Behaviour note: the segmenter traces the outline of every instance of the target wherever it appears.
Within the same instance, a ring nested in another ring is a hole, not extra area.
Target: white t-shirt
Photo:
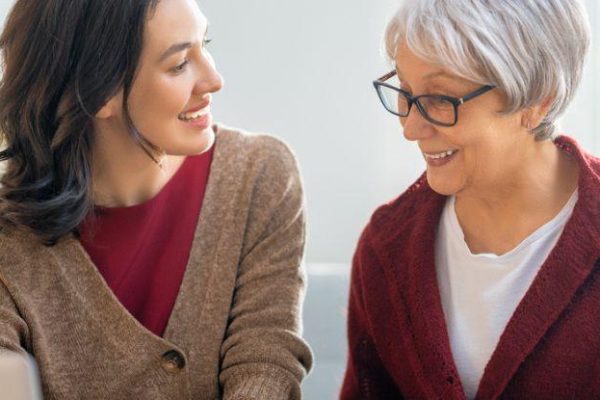
[[[492,354],[507,323],[547,257],[558,240],[573,210],[578,197],[576,190],[561,211],[550,221],[535,231],[515,248],[509,252],[499,256],[494,254],[472,254],[464,240],[464,235],[455,212],[455,197],[448,197],[442,214],[436,240],[435,254],[437,278],[453,357],[468,400],[474,398],[486,365]]]

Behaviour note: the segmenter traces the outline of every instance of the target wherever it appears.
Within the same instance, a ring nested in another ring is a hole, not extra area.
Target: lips
[[[210,111],[210,107],[206,107],[201,109],[197,111],[189,112],[187,112],[179,114],[178,118],[183,121],[191,121],[207,115]]]
[[[440,167],[445,165],[453,160],[458,152],[457,148],[445,150],[436,152],[423,152],[423,157],[424,155],[425,160],[430,167]]]
[[[442,159],[451,156],[457,152],[459,150],[453,149],[443,151],[439,152],[432,153],[434,152],[423,152],[424,157],[427,159]]]
[[[188,121],[196,119],[210,112],[210,99],[207,99],[206,101],[183,112],[178,115],[179,120]]]

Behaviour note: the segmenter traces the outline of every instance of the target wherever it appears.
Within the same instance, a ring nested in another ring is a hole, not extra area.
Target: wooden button
[[[180,372],[184,368],[186,364],[184,356],[179,352],[175,350],[169,350],[162,355],[162,368],[167,372],[171,374],[175,374]]]

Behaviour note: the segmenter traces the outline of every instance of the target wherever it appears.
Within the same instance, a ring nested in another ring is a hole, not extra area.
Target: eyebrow
[[[181,42],[183,43],[178,43],[171,46],[160,56],[159,61],[160,62],[164,61],[167,58],[174,54],[188,49],[192,47],[192,43],[190,42]]]
[[[423,78],[428,79],[433,79],[439,77],[451,79],[456,79],[457,77],[450,74],[444,71],[439,71],[437,72],[433,72],[429,74],[428,74]]]
[[[193,42],[182,42],[180,43],[176,43],[171,46],[160,56],[159,61],[160,62],[164,61],[164,60],[172,55],[185,50],[189,49],[193,46]],[[207,21],[205,32],[203,37],[206,38],[208,34],[208,31],[209,25]]]
[[[445,71],[437,71],[428,74],[423,77],[423,79],[433,79],[437,77],[440,77],[452,79],[456,78],[449,74]],[[404,80],[402,75],[400,71],[396,68],[396,73],[397,75],[399,80],[402,81]]]

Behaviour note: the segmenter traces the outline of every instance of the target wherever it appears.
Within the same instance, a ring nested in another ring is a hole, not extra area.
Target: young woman
[[[18,0],[9,16],[0,41],[4,64],[0,95],[0,126],[5,148],[0,157],[7,161],[0,191],[0,352],[31,354],[38,364],[44,396],[50,399],[300,399],[300,382],[312,363],[310,350],[300,336],[300,313],[305,281],[301,265],[304,243],[303,193],[295,159],[285,144],[268,136],[247,134],[211,123],[211,95],[222,87],[222,81],[207,50],[207,21],[193,0]]]
[[[405,3],[392,20],[386,33],[388,55],[394,63],[394,70],[373,82],[386,110],[398,117],[406,139],[416,142],[427,165],[425,174],[397,199],[377,209],[363,233],[354,258],[349,310],[349,358],[341,399],[588,399],[600,397],[600,201],[600,160],[585,152],[572,138],[556,135],[556,119],[565,111],[578,86],[589,41],[589,29],[585,11],[579,0],[490,1],[486,0],[415,0]]]

